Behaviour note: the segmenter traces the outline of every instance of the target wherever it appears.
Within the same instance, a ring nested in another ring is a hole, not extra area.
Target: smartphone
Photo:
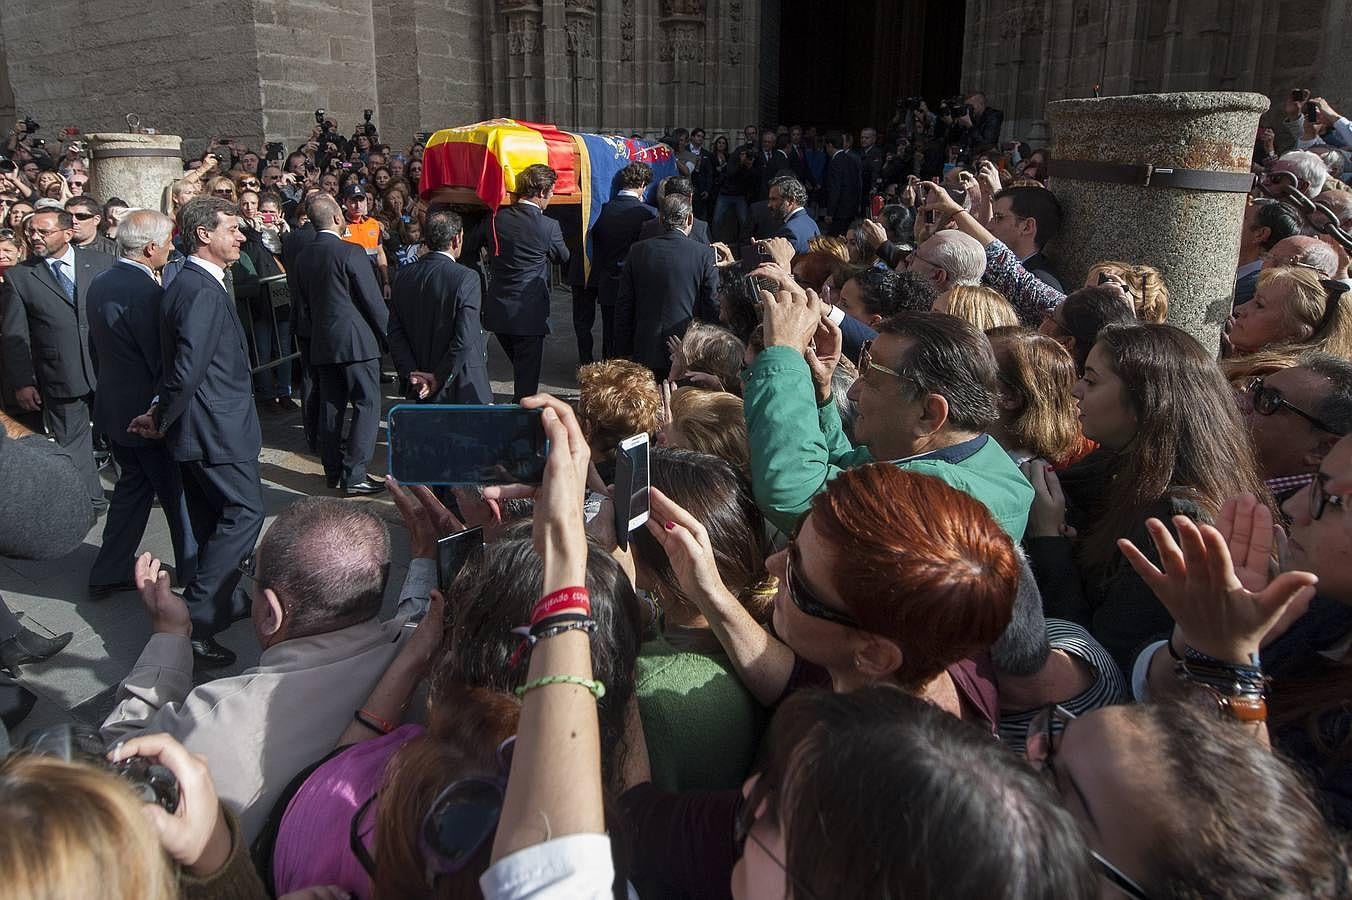
[[[275,212],[262,212],[261,214],[262,221],[266,224],[275,224],[278,218],[278,214]]]
[[[462,570],[472,554],[484,546],[483,527],[475,527],[439,539],[437,543],[437,556],[438,588],[444,596],[458,573]]]
[[[873,194],[870,199],[870,216],[874,218],[878,217],[882,211],[885,203],[883,196],[879,194]]]
[[[644,525],[649,519],[649,436],[645,432],[625,439],[617,447],[615,479],[612,497],[616,540],[620,549],[627,549],[629,532]]]
[[[773,258],[761,243],[752,240],[752,242],[739,246],[738,257],[739,261],[745,261],[752,262],[758,265],[762,263],[773,261]]]
[[[1312,121],[1317,119],[1319,111],[1319,105],[1313,101],[1306,101],[1303,106],[1302,114],[1307,121]]]
[[[481,405],[398,404],[390,410],[388,418],[389,472],[402,483],[436,485],[541,484],[548,448],[539,410],[528,410],[516,405]]]
[[[944,189],[954,201],[961,205],[966,203],[967,196],[967,187],[953,187],[948,185],[944,185]]]

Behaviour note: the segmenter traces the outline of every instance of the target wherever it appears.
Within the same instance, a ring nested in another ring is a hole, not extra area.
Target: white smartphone
[[[622,549],[627,548],[629,532],[644,525],[649,519],[649,435],[644,433],[624,439],[617,447],[615,478],[612,502],[615,516],[615,532],[618,546]]]

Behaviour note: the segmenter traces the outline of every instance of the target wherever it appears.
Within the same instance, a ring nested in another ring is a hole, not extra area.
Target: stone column
[[[1258,119],[1269,107],[1268,97],[1250,93],[1201,92],[1141,95],[1057,101],[1047,106],[1054,142],[1050,187],[1062,205],[1065,223],[1052,248],[1061,277],[1068,289],[1082,284],[1089,268],[1098,261],[1113,259],[1152,265],[1162,272],[1170,291],[1169,322],[1190,331],[1213,354],[1218,349],[1220,329],[1229,313],[1245,200],[1244,193],[1115,182],[1058,176],[1057,162],[1100,162],[1225,173],[1248,173]]]
[[[160,210],[165,189],[184,174],[180,136],[164,134],[95,133],[86,135],[91,157],[88,193],[99,198],[121,197],[132,207]]]

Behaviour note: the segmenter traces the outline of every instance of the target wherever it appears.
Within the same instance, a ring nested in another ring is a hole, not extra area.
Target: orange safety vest
[[[381,244],[381,227],[379,221],[369,216],[356,223],[347,223],[342,239],[357,244],[365,249],[368,255],[375,256]]]

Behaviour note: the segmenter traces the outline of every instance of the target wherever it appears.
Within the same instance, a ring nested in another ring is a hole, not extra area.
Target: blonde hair
[[[639,433],[654,434],[661,425],[662,398],[653,373],[647,366],[626,359],[612,359],[583,365],[578,369],[579,397],[577,409],[581,425],[598,459],[610,458],[620,440]]]
[[[948,314],[964,320],[984,332],[997,327],[1020,325],[1017,312],[1005,297],[996,290],[983,286],[959,285],[950,289],[944,296]]]
[[[672,429],[680,434],[686,447],[722,459],[744,474],[749,471],[749,440],[742,399],[730,393],[704,390],[692,387],[683,387],[674,392],[671,398]]]
[[[849,246],[843,239],[834,236],[818,235],[809,239],[809,252],[822,252],[827,253],[846,263],[850,262]]]
[[[1018,326],[995,328],[987,333],[997,363],[999,381],[1019,396],[1021,404],[1018,410],[1007,416],[1002,412],[1000,425],[1011,445],[1006,450],[1025,450],[1058,466],[1071,458],[1082,448],[1084,441],[1078,424],[1072,391],[1078,378],[1074,361],[1067,350],[1055,339]]]
[[[1257,289],[1276,283],[1286,287],[1288,300],[1283,306],[1284,325],[1301,336],[1285,343],[1301,349],[1321,350],[1347,359],[1352,359],[1352,298],[1346,290],[1334,296],[1319,273],[1303,266],[1282,266],[1260,271]]]
[[[155,832],[130,787],[112,775],[82,763],[64,761],[53,757],[18,753],[0,762],[0,871],[5,873],[4,896],[29,898],[98,897],[113,900],[177,900],[179,893],[176,876]]]
[[[1132,306],[1138,320],[1144,323],[1161,324],[1166,321],[1169,301],[1167,285],[1160,271],[1149,265],[1134,265],[1125,262],[1108,260],[1100,262],[1091,267],[1089,274],[1090,279],[1097,273],[1110,272],[1119,276],[1126,284],[1131,295]]]
[[[740,393],[740,374],[745,358],[745,344],[730,331],[720,326],[692,321],[682,339],[682,351],[685,357],[687,371],[706,373],[717,377],[724,390],[734,393]]]
[[[1286,346],[1270,350],[1262,350],[1255,353],[1219,360],[1219,366],[1226,379],[1237,388],[1242,388],[1252,377],[1265,376],[1298,365],[1300,355],[1305,352],[1304,348]]]
[[[238,193],[235,181],[231,177],[224,175],[220,175],[210,179],[203,193],[214,196],[217,189],[224,187],[228,187],[231,193],[230,198],[230,202],[234,203],[238,201]]]

